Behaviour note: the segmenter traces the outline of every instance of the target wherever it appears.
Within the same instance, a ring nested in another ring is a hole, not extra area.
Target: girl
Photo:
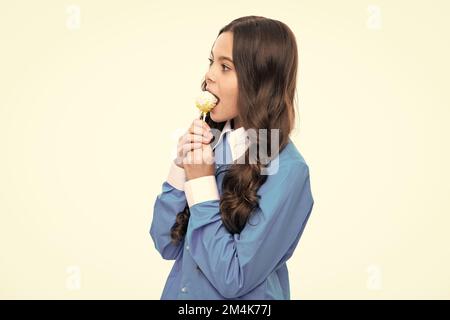
[[[290,29],[280,21],[257,16],[248,16],[236,19],[221,29],[211,51],[210,66],[200,87],[216,96],[219,102],[204,120],[196,119],[178,144],[178,156],[171,165],[169,175],[156,199],[150,233],[156,248],[164,259],[175,261],[164,288],[161,299],[290,299],[289,277],[286,261],[292,256],[312,210],[314,203],[310,188],[309,167],[289,137],[294,125],[294,97],[296,85],[298,52],[295,37]],[[267,129],[269,139],[256,133],[255,129]],[[197,151],[203,152],[200,162],[194,162]],[[272,144],[274,135],[278,136],[277,146]],[[269,158],[260,150],[271,150]],[[220,132],[214,138],[211,130]]]

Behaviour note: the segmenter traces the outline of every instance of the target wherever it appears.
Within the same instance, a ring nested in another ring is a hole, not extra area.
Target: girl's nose
[[[212,69],[208,70],[205,76],[205,79],[207,84],[215,82],[215,77],[212,72],[211,70]]]

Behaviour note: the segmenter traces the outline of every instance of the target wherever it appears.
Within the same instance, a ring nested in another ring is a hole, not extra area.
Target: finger
[[[188,151],[192,154],[193,160],[193,164],[203,164],[203,148],[198,148],[200,149],[195,149],[191,151]]]
[[[203,152],[202,147],[196,149],[190,150],[187,151],[185,156],[183,159],[183,163],[192,164],[190,165],[197,164],[204,164],[203,157]]]
[[[202,148],[202,143],[198,142],[199,143],[188,143],[181,146],[179,150],[179,154],[180,158],[182,158],[186,157],[187,153],[196,149],[198,149]]]
[[[186,155],[185,154],[184,151],[183,153],[184,148],[188,148],[188,146],[185,147],[185,145],[193,144],[192,148],[196,147],[199,143],[201,146],[202,139],[196,138],[197,142],[195,141],[190,141],[189,135],[187,132],[186,134],[182,136],[182,138],[179,142],[177,146],[177,156],[180,158]]]
[[[193,151],[189,151],[185,154],[187,155],[183,158],[183,164],[187,164],[190,165],[195,164]]]
[[[194,119],[193,124],[195,124],[197,126],[202,127],[206,129],[210,129],[209,125],[203,120],[199,119]]]
[[[214,163],[215,163],[215,158],[212,149],[210,145],[203,145],[202,148],[203,156],[202,154],[203,160],[203,162],[210,165]]]
[[[197,134],[191,134],[187,137],[187,141],[190,142],[201,142],[206,143],[210,141],[212,137],[212,135],[210,134],[199,135]]]
[[[207,143],[212,139],[212,134],[207,136],[195,134],[187,134],[185,137],[185,138],[181,144],[192,143],[198,142]]]
[[[208,125],[204,121],[197,119],[195,119],[190,127],[188,131],[189,133],[202,135],[203,134],[209,132],[210,129]]]
[[[179,148],[183,145],[187,143],[194,142],[195,142],[196,139],[199,140],[199,138],[191,138],[190,136],[191,134],[187,132],[188,133],[185,133],[179,141],[178,144],[178,148]]]
[[[202,127],[195,124],[192,124],[188,131],[188,134],[190,134],[203,135],[203,129]]]
[[[179,146],[177,150],[177,154],[179,158],[183,158],[186,156],[187,152],[194,149],[199,147],[202,144],[200,143],[186,143],[188,144],[183,144]]]

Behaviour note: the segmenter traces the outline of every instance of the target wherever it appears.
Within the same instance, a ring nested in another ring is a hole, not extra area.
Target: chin
[[[223,121],[222,119],[215,114],[211,112],[209,113],[210,117],[213,121],[218,123]]]
[[[220,110],[216,109],[212,109],[214,110],[210,111],[209,115],[212,120],[217,123],[225,122],[230,119],[231,119],[229,115],[224,115],[220,113]]]

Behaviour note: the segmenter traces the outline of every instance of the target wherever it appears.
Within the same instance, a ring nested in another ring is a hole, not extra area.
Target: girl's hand
[[[200,139],[195,136],[199,136],[203,139],[198,148],[185,148],[188,150],[183,159],[183,164],[187,180],[189,180],[204,176],[213,175],[215,174],[214,155],[211,147],[209,143],[213,136],[208,125],[203,120],[195,119],[189,131],[193,135],[193,139]]]
[[[215,160],[213,152],[210,144],[202,144],[201,148],[198,148],[187,152],[186,156],[183,161],[186,176],[186,180],[189,180],[205,176],[213,175],[214,177],[215,171]]]
[[[212,134],[208,125],[203,121],[199,119],[195,119],[186,133],[179,138],[177,148],[177,156],[174,161],[177,166],[184,168],[184,160],[188,152],[197,149],[201,148],[203,144],[209,144],[212,138]]]

